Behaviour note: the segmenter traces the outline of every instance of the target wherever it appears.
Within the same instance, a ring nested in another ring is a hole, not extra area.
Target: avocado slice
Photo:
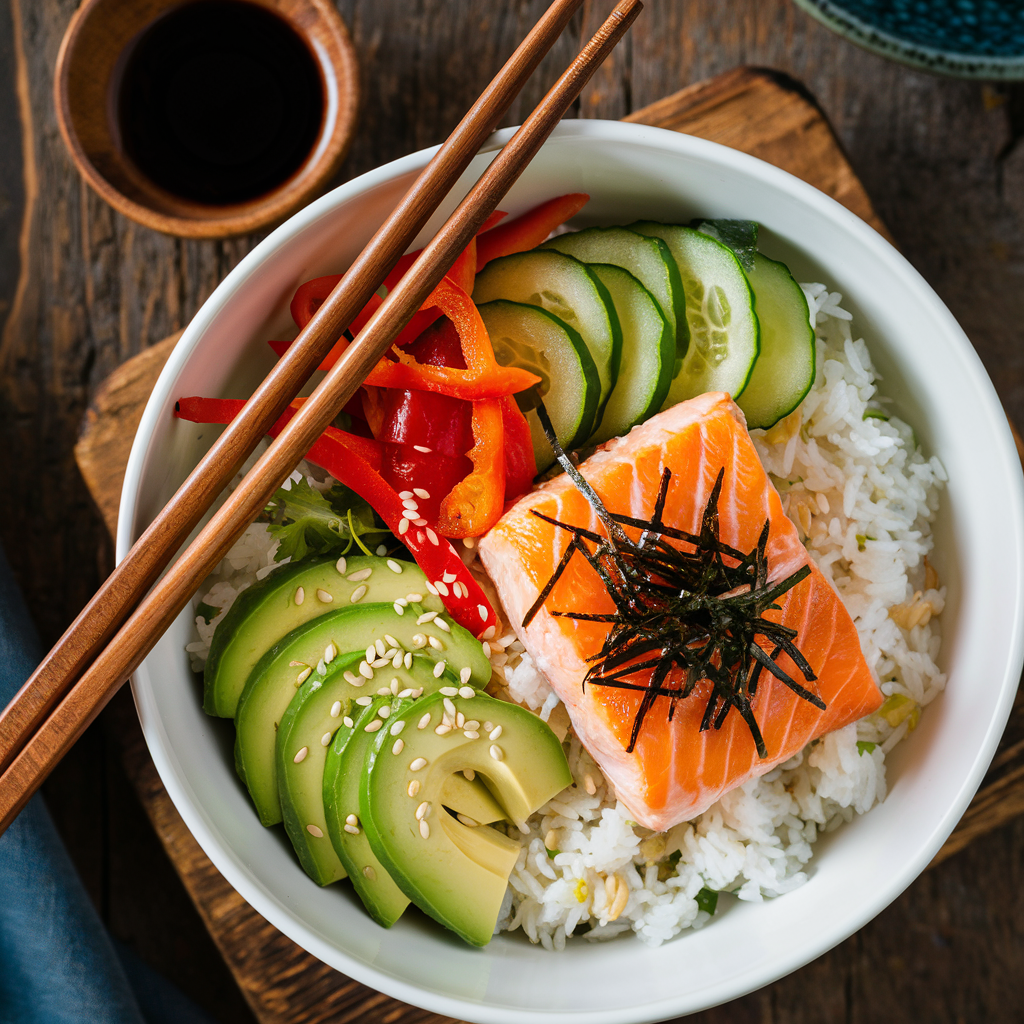
[[[453,773],[471,769],[482,779],[512,821],[523,821],[572,781],[562,746],[547,724],[521,707],[476,693],[472,698],[447,697],[440,692],[425,696],[391,714],[392,722],[405,721],[401,734],[407,740],[397,756],[387,742],[375,741],[361,779],[359,799],[361,825],[373,851],[397,885],[416,905],[471,944],[483,946],[491,939],[511,872],[519,854],[520,844],[488,826],[469,827],[444,810],[444,784]],[[451,706],[480,728],[443,730],[445,716],[451,721]]]
[[[355,702],[354,691],[342,673],[356,669],[366,652],[336,658],[324,679],[314,672],[293,696],[277,730],[275,755],[278,787],[284,826],[304,870],[319,886],[328,885],[346,876],[346,871],[329,838],[324,809],[324,769],[333,735],[363,712]],[[483,823],[503,817],[503,811],[480,781],[468,781],[461,773],[452,776],[444,790],[444,803],[457,812]],[[397,693],[408,690],[432,692],[442,686],[459,686],[447,673],[439,679],[433,676],[434,660],[417,653],[412,660],[412,668],[388,669]]]
[[[386,651],[394,649],[393,640],[397,641],[402,654],[418,650],[438,664],[443,660],[457,679],[464,668],[469,668],[468,683],[481,689],[490,680],[491,667],[480,642],[464,629],[441,614],[424,623],[422,606],[411,603],[401,616],[390,603],[358,604],[327,612],[307,622],[278,640],[257,663],[245,686],[236,711],[235,767],[249,790],[263,825],[274,825],[282,820],[275,761],[276,731],[298,687],[314,676],[324,682],[334,659],[350,652],[367,651],[379,638]],[[376,669],[365,668],[374,677],[367,681],[358,669],[348,670],[352,698],[389,686],[395,672],[391,662],[375,659]],[[432,638],[438,647],[423,645]]]
[[[239,594],[226,616],[216,628],[204,672],[204,710],[211,715],[233,718],[246,681],[256,664],[276,641],[301,625],[331,609],[349,605],[360,586],[366,588],[358,600],[368,604],[420,598],[417,602],[426,610],[444,610],[441,601],[427,590],[425,576],[415,563],[387,558],[358,556],[345,559],[313,559],[283,566]],[[323,600],[320,594],[330,595],[330,601]]]
[[[374,697],[366,707],[354,706],[358,713],[351,728],[344,726],[337,731],[326,759],[323,777],[323,803],[327,828],[331,843],[366,909],[377,923],[388,929],[401,915],[410,902],[377,858],[359,815],[359,784],[367,754],[377,737],[366,729],[381,720],[380,711],[392,703],[387,697]],[[390,749],[396,741],[389,733],[389,721],[378,727],[380,740]]]

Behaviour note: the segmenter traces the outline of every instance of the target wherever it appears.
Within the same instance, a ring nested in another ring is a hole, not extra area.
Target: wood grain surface
[[[0,535],[46,642],[52,642],[82,606],[111,562],[106,530],[72,458],[79,423],[100,382],[121,362],[184,326],[214,286],[259,239],[196,243],[153,234],[115,214],[83,186],[59,140],[50,99],[55,55],[76,0],[0,0],[0,364],[0,472],[8,514],[0,519]],[[805,83],[829,116],[852,166],[901,249],[948,304],[978,349],[1012,418],[1024,423],[1024,291],[1019,286],[1024,254],[1024,88],[938,79],[893,65],[832,35],[785,0],[659,0],[648,5],[620,53],[599,73],[578,104],[578,116],[621,118],[690,84],[747,63],[781,69]],[[1024,885],[1024,820],[1018,819],[981,837],[922,877],[872,923],[820,959],[761,991],[692,1018],[700,1024],[781,1024],[1024,1021]],[[228,976],[121,768],[115,711],[132,709],[121,699],[92,727],[46,788],[47,799],[84,882],[112,931],[226,1024],[255,1019]],[[540,0],[338,0],[362,61],[363,119],[341,179],[442,139],[547,4]],[[505,122],[518,122],[611,7],[609,0],[591,0]],[[416,1019],[416,1012],[379,999],[336,1006],[332,1020]],[[289,996],[285,988],[261,999],[286,1021]],[[1018,723],[1007,736],[1008,750],[1024,739]]]

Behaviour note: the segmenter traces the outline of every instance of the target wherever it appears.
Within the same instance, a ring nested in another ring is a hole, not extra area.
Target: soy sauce
[[[299,168],[314,146],[324,114],[324,91],[318,65],[304,41],[286,21],[268,9],[242,0],[193,0],[161,17],[141,35],[126,61],[119,92],[118,116],[123,147],[142,173],[159,186],[182,198],[210,205],[236,204],[259,196],[282,184]]]

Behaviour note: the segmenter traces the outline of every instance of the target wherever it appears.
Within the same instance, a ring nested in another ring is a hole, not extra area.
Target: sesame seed
[[[409,522],[406,518],[402,518],[399,523],[398,528],[398,532],[400,536],[404,536],[407,532],[409,527]]]
[[[458,712],[455,717],[455,724],[456,728],[464,728],[466,720],[464,715],[462,712]]]
[[[354,686],[362,686],[364,683],[363,679],[356,676],[349,670],[345,670],[343,674],[345,681]]]
[[[416,624],[418,625],[422,625],[435,619],[438,614],[436,611],[430,611],[418,616]]]
[[[436,735],[442,736],[452,731],[452,726],[443,722],[434,729]]]
[[[472,769],[464,769],[463,772],[464,777],[469,781],[475,781],[475,771]]]
[[[414,798],[418,794],[421,785],[419,780],[414,779],[410,781],[407,790],[408,797]]]
[[[360,584],[352,593],[350,597],[350,603],[358,603],[365,595],[368,589],[365,584]]]
[[[372,568],[366,568],[353,573],[346,577],[349,582],[360,582],[369,578],[372,573]]]
[[[494,637],[496,631],[494,625],[491,625],[481,634],[481,638],[488,640]],[[483,611],[484,610],[484,606],[480,604],[479,608]]]
[[[483,730],[489,733],[493,728],[493,724],[489,721],[485,721],[483,724]]]
[[[316,838],[323,838],[324,833],[319,827],[313,824],[309,824],[305,827],[309,833]]]
[[[452,583],[457,579],[457,575],[453,573],[449,572],[445,572],[442,577],[442,580],[446,583]]]
[[[447,584],[442,580],[437,580],[433,582],[438,594],[443,597],[445,596],[449,596],[449,590]]]
[[[443,703],[443,707],[448,714],[453,717],[456,715],[456,707],[450,698],[444,696]]]
[[[405,656],[404,654],[403,664],[406,669],[411,669],[412,665],[413,657],[411,652],[406,652]]]
[[[402,515],[405,520],[416,520],[420,518],[418,510],[413,510],[408,508],[404,508],[402,514]]]
[[[460,674],[460,680],[463,685],[467,685],[472,675],[472,669],[468,666],[461,669]]]
[[[364,660],[360,662],[358,669],[359,674],[368,680],[373,679],[373,670],[370,666],[367,661]]]
[[[428,521],[421,517],[414,520],[414,525],[418,527],[425,527]],[[422,543],[422,533],[420,536],[420,540]]]
[[[326,664],[330,664],[338,654],[337,648],[332,641],[325,649],[323,659]]]
[[[301,671],[296,678],[296,684],[300,685],[308,678],[312,671],[311,667],[307,667]]]
[[[435,618],[434,623],[438,628],[447,633],[451,633],[451,628],[450,624],[446,621],[440,618]]]
[[[430,498],[430,493],[422,488],[413,488],[413,494],[421,499],[426,500]]]
[[[360,833],[360,829],[356,826],[346,824],[343,830],[350,834],[357,835]]]
[[[420,834],[423,839],[428,839],[430,834],[430,829],[428,824],[426,820],[421,820],[419,824],[419,830]]]
[[[431,718],[431,714],[428,712],[423,715],[417,724],[417,728],[421,730],[425,728],[430,722]]]
[[[326,732],[321,738],[321,745],[326,747],[330,744],[332,737],[332,732]]]
[[[464,735],[467,739],[472,740],[479,739],[480,733],[476,730],[468,729],[464,731]]]
[[[401,644],[399,640],[389,634],[384,634],[384,640],[390,647],[395,648],[400,648]]]
[[[402,566],[396,561],[392,559],[388,559],[386,564],[390,570],[399,575],[402,571]]]
[[[446,660],[441,660],[435,664],[433,671],[434,678],[440,678],[443,674],[446,668]]]
[[[403,504],[404,508],[411,510],[418,510],[418,502],[412,497],[407,498],[403,499]]]
[[[357,698],[355,702],[357,705],[365,707],[372,703],[373,698],[369,696],[362,696]]]
[[[404,500],[413,497],[413,492],[409,490],[402,490],[399,494],[400,499]]]
[[[370,733],[375,732],[381,728],[384,722],[378,719],[373,719],[364,729],[364,731]]]
[[[320,659],[317,664],[316,670],[319,675],[325,675],[327,670],[326,665],[323,659]]]
[[[354,723],[352,719],[347,716],[343,716],[342,721],[344,726],[349,729],[353,728]]]
[[[427,639],[425,635],[421,633],[418,633],[413,635],[412,639],[413,649],[419,649],[427,645]]]
[[[377,690],[377,696],[392,696],[390,687],[384,687]]]
[[[388,718],[391,712],[391,708],[390,705],[385,705],[378,710],[378,714],[380,718],[384,719]]]
[[[479,729],[480,723],[475,720],[467,720],[464,724],[464,728],[470,730],[475,730]]]
[[[320,587],[316,592],[316,595],[319,601],[323,603],[332,603],[334,599],[330,593]]]
[[[409,601],[408,597],[404,598],[401,597],[396,599],[396,603],[404,607],[408,605]]]
[[[423,601],[423,595],[418,593],[410,593],[406,595],[406,601],[413,603],[419,603]]]
[[[376,555],[380,557],[386,556],[388,552],[387,546],[382,543],[375,550]]]
[[[308,746],[304,746],[294,755],[293,762],[297,764],[302,762],[308,754]]]
[[[497,761],[502,761],[504,756],[502,749],[497,744],[492,744],[489,749],[490,756]]]
[[[418,757],[410,763],[409,768],[410,771],[418,771],[427,766],[428,762],[424,757]]]
[[[494,729],[490,730],[488,734],[488,738],[493,742],[500,738],[502,734],[503,730],[502,726],[499,723]]]
[[[293,599],[296,604],[302,604],[302,602],[306,600],[306,591],[301,587],[295,587],[295,596]]]
[[[425,532],[430,543],[434,545],[439,545],[439,541],[434,531],[429,527],[427,527]]]
[[[417,445],[413,445],[414,449],[422,453],[429,453],[433,450],[428,447]]]
[[[468,827],[478,827],[480,823],[468,816],[458,812],[457,818],[460,822]]]
[[[415,812],[415,816],[417,820],[424,820],[430,812],[430,802],[424,800],[417,808]]]
[[[589,774],[585,776],[585,786],[586,790],[589,795],[595,795],[597,788],[593,779]]]
[[[370,663],[373,668],[380,668],[388,666],[390,663],[389,659],[385,658],[377,658]]]
[[[404,615],[404,607],[396,601],[393,606],[396,614],[400,616]]]
[[[426,589],[434,596],[438,596],[438,590],[433,584],[428,581],[425,584]]]
[[[289,667],[299,667],[305,665],[305,663],[297,660],[293,660],[289,662]]]
[[[401,686],[397,677],[391,679],[389,686],[389,690],[392,695],[397,695]]]
[[[477,607],[478,612],[482,620],[486,621],[488,617],[488,610],[486,606],[480,603]],[[493,628],[492,626],[487,628]]]
[[[386,647],[383,640],[378,638],[375,642],[372,649],[376,651],[376,657],[383,657],[386,651]]]
[[[486,641],[482,641],[482,649],[485,657],[490,657],[491,651],[489,643]]]
[[[346,571],[347,567],[347,559],[343,556],[337,560],[335,568],[340,575],[344,575]]]
[[[414,692],[412,688],[407,688],[400,691],[397,695],[400,698],[407,698],[412,697],[413,693]]]
[[[437,637],[432,635],[427,637],[430,647],[436,650],[444,650],[444,643]]]
[[[412,699],[418,699],[423,694],[424,688],[422,687],[417,687],[411,695]]]
[[[405,744],[403,739],[399,738],[395,740],[395,741],[392,747],[392,753],[396,755],[400,754],[404,748]]]
[[[398,736],[403,730],[406,723],[402,718],[393,722],[389,730],[391,736]]]
[[[391,663],[393,668],[397,669],[402,667],[403,661],[403,654],[399,651],[396,650],[392,659]]]
[[[445,697],[453,697],[458,695],[458,690],[456,687],[446,686],[440,688],[438,692]]]
[[[371,881],[376,881],[376,873],[374,869],[371,865],[366,865],[362,870],[362,872],[367,879]]]
[[[464,595],[462,592],[464,588],[462,583],[459,581],[457,581],[452,584],[452,590],[453,594],[456,598],[460,598]],[[467,595],[468,597],[468,590]]]
[[[358,816],[354,813],[350,813],[346,818],[346,823],[351,825],[358,826],[360,822]]]
[[[470,699],[475,696],[476,692],[471,686],[461,686],[458,692],[460,697],[464,699]]]

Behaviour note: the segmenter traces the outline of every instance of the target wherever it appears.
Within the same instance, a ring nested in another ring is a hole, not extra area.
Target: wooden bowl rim
[[[349,151],[353,141],[360,102],[359,61],[346,24],[330,0],[301,0],[318,14],[321,31],[327,31],[336,48],[337,60],[327,58],[323,46],[310,47],[321,70],[328,63],[336,83],[337,109],[333,127],[326,138],[322,131],[317,137],[318,155],[305,163],[278,187],[258,198],[238,204],[206,207],[196,202],[196,216],[184,216],[156,210],[127,196],[99,171],[86,152],[75,129],[69,97],[69,73],[85,21],[104,5],[117,6],[110,0],[83,0],[68,24],[58,52],[54,78],[54,99],[59,130],[77,169],[93,190],[116,210],[144,226],[169,235],[199,239],[225,238],[255,232],[281,221],[307,203],[333,175]],[[313,33],[289,15],[280,0],[245,0],[276,11],[308,43]],[[166,7],[182,5],[189,0],[171,0]],[[186,202],[173,195],[178,206]]]

